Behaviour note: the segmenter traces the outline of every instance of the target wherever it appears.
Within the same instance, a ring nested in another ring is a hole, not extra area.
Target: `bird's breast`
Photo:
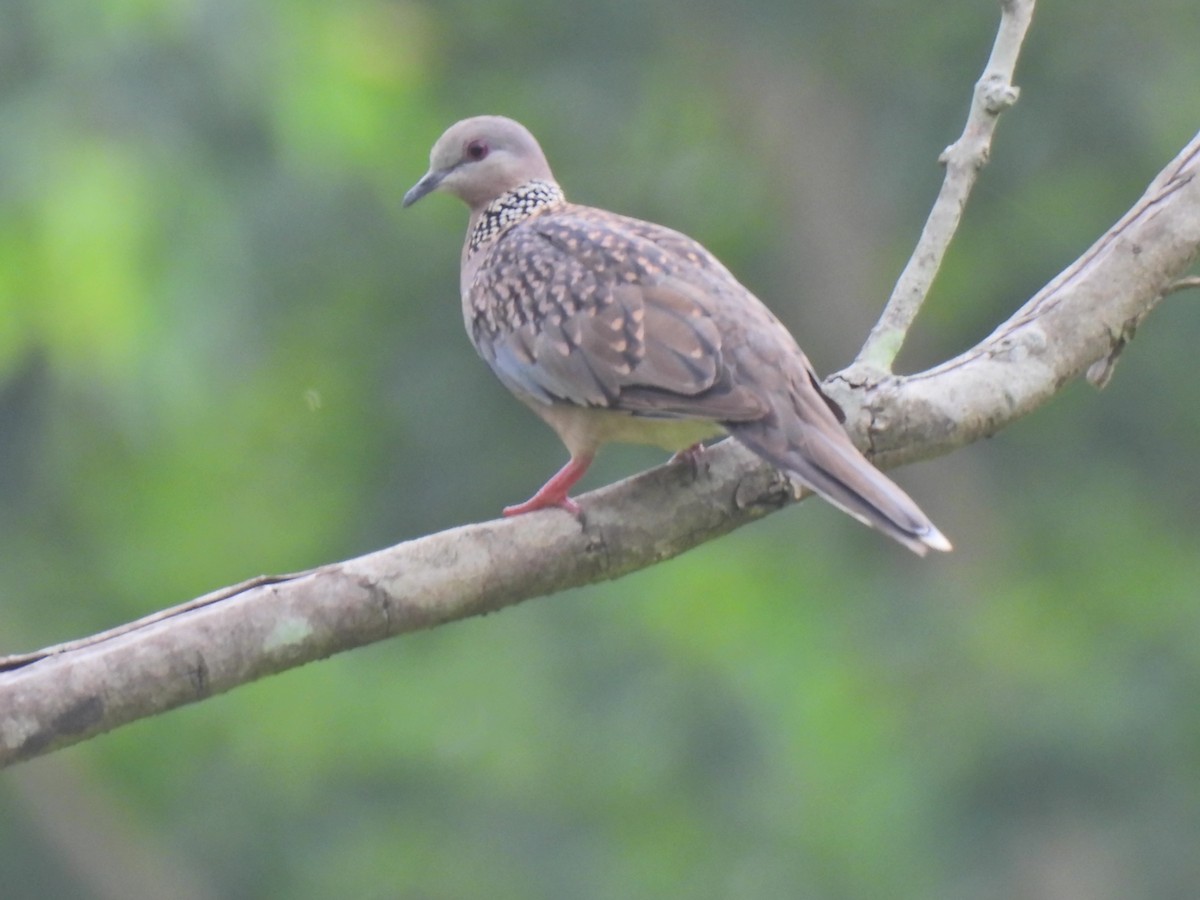
[[[688,448],[699,442],[725,434],[725,429],[715,421],[696,418],[660,418],[636,415],[607,409],[566,404],[547,404],[521,397],[555,431],[572,454],[593,453],[604,444],[619,443],[648,445],[675,452]]]

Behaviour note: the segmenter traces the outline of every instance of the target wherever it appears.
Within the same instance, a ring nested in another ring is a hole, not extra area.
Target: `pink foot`
[[[546,508],[562,508],[578,518],[582,511],[577,503],[568,496],[570,489],[586,472],[592,460],[591,454],[573,458],[527,501],[504,509],[503,513],[506,517],[519,515]]]
[[[511,517],[543,509],[558,508],[564,509],[574,516],[578,517],[581,511],[579,504],[564,494],[561,498],[543,497],[541,490],[530,499],[519,504],[505,507],[502,514],[506,517]]]

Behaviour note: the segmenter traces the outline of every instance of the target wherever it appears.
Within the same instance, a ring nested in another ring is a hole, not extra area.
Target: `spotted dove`
[[[555,506],[579,513],[568,492],[587,469],[599,447],[608,442],[643,443],[694,456],[703,441],[726,432],[800,484],[922,556],[928,549],[949,550],[952,546],[911,499],[855,449],[843,427],[844,413],[822,390],[814,370],[784,325],[699,243],[666,227],[566,201],[535,138],[521,124],[499,116],[480,116],[453,124],[433,146],[429,171],[403,198],[406,207],[437,189],[456,195],[470,207],[470,216],[460,269],[464,321],[477,351],[503,383],[559,433],[571,460],[528,501],[504,510],[507,516]]]

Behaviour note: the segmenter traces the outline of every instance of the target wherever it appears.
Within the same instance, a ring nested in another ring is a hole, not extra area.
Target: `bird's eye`
[[[473,161],[479,161],[485,158],[488,154],[490,149],[486,141],[480,140],[472,140],[466,145],[465,152],[466,157]]]

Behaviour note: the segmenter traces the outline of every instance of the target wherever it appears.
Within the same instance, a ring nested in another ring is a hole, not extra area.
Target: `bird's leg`
[[[706,447],[701,441],[673,454],[667,464],[674,464],[681,463],[686,464],[690,467],[694,478],[699,476],[700,470],[705,458]]]
[[[578,517],[581,512],[580,506],[567,495],[570,490],[586,472],[593,459],[592,453],[587,455],[574,456],[527,501],[504,509],[503,513],[506,517],[518,515],[546,508],[559,507]]]

